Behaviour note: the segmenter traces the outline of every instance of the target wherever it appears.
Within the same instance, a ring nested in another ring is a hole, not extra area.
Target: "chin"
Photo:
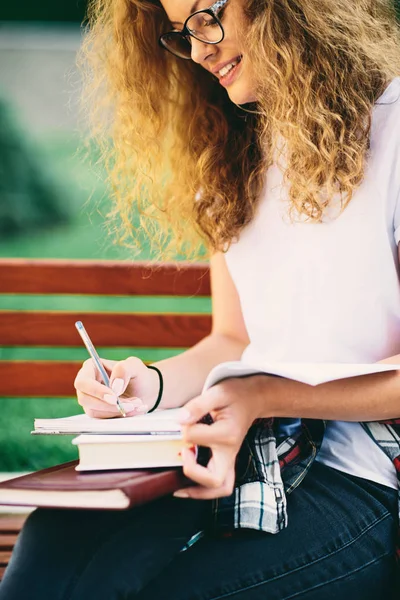
[[[249,90],[241,89],[235,89],[235,85],[231,85],[231,89],[227,89],[227,92],[231,101],[236,104],[241,105],[251,103],[256,101],[254,93]]]

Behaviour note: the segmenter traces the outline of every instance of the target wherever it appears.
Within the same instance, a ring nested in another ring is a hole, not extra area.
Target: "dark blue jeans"
[[[185,552],[179,552],[183,545],[197,530],[210,524],[211,516],[210,502],[165,498],[141,508],[126,512],[47,510],[37,510],[29,518],[20,536],[0,590],[0,600],[218,600],[227,598],[237,600],[286,600],[294,598],[304,600],[389,600],[394,597],[394,546],[397,525],[397,491],[362,479],[346,475],[316,462],[303,482],[288,498],[289,527],[276,535],[247,530],[238,531],[230,538],[206,536]]]

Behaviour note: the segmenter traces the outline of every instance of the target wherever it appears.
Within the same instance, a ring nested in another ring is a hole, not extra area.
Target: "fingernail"
[[[177,416],[177,421],[180,423],[184,423],[189,422],[192,418],[192,414],[185,408],[181,408],[178,413]]]
[[[179,491],[174,492],[173,496],[180,498],[189,498],[189,494],[187,492],[179,490]]]
[[[111,394],[105,394],[103,397],[105,402],[106,402],[112,405],[116,405],[117,401],[117,397]]]
[[[116,396],[120,396],[122,393],[124,389],[125,385],[124,380],[120,378],[116,378],[113,382],[111,386],[112,391],[113,391]]]
[[[143,405],[142,403],[142,405],[137,407],[137,411],[140,412],[147,412],[148,408],[148,405]]]

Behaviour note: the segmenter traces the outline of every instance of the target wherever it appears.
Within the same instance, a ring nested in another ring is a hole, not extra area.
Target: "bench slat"
[[[11,551],[0,551],[0,565],[7,565],[11,556]]]
[[[0,361],[0,379],[1,383],[0,392],[0,397],[44,397],[54,398],[61,397],[74,397],[76,393],[73,385],[75,377],[83,362],[71,361],[72,362],[47,361]],[[0,519],[0,531],[2,531],[2,523]]]
[[[17,515],[19,516],[13,515],[12,516],[5,514],[7,515],[0,515],[0,533],[9,533],[13,532],[18,533],[21,529],[24,523],[28,516],[27,514]]]
[[[55,294],[121,295],[168,296],[210,296],[209,268],[207,264],[190,264],[190,266],[182,262],[179,269],[174,263],[164,263],[160,269],[143,262],[138,262],[73,260],[11,259],[0,259],[0,293]]]
[[[12,550],[15,544],[16,540],[18,536],[17,534],[9,534],[5,535],[0,535],[0,550]]]
[[[78,334],[74,326],[75,321],[82,320],[96,346],[112,347],[148,347],[185,348],[193,345],[211,332],[211,316],[201,314],[147,314],[113,313],[46,312],[42,311],[35,312],[9,311],[0,311],[0,344],[4,346],[47,346],[78,347],[82,345]]]

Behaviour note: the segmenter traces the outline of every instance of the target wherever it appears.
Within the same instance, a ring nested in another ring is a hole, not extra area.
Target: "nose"
[[[217,50],[216,45],[208,44],[197,39],[192,37],[191,40],[191,58],[195,63],[201,64],[206,61],[208,57],[213,56]]]

